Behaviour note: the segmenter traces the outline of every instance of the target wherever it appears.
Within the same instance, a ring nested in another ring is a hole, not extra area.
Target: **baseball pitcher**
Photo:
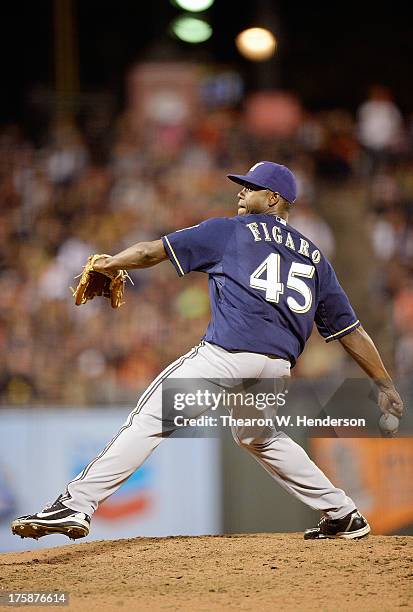
[[[99,503],[115,492],[132,473],[137,470],[163,439],[161,384],[169,378],[228,379],[286,378],[303,350],[315,324],[327,342],[337,340],[377,385],[380,410],[385,414],[402,415],[403,404],[373,342],[361,326],[329,262],[316,246],[288,223],[289,212],[296,198],[296,179],[287,167],[267,161],[259,161],[244,175],[228,175],[229,179],[242,186],[238,196],[238,214],[230,218],[211,218],[195,226],[171,233],[156,241],[137,243],[116,255],[95,257],[92,262],[93,272],[117,278],[120,271],[150,267],[169,259],[180,277],[197,270],[208,274],[211,309],[211,320],[200,344],[168,366],[148,387],[119,431],[96,458],[72,481],[54,503],[36,514],[20,517],[13,521],[12,530],[17,536],[36,538],[58,532],[76,540],[89,534],[91,518]],[[304,450],[284,433],[270,429],[264,440],[242,434],[244,429],[233,426],[232,432],[236,442],[251,453],[276,482],[302,502],[322,513],[322,518],[316,527],[306,530],[304,539],[339,538],[351,539],[366,536],[370,530],[367,520],[360,514],[353,500],[333,484],[311,460]],[[103,296],[110,297],[111,281],[103,291]],[[81,301],[85,294],[82,288]]]

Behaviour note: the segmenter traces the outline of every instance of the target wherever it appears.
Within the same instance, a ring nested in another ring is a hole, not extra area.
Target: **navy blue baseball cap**
[[[292,204],[296,200],[297,194],[297,186],[295,176],[286,166],[267,161],[262,161],[253,165],[245,175],[240,175],[230,174],[226,176],[234,182],[248,188],[257,189],[268,189],[279,194]]]

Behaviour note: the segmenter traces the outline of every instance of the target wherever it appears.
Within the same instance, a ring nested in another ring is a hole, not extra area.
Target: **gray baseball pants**
[[[290,364],[287,360],[271,358],[260,354],[244,352],[229,352],[222,348],[202,341],[199,345],[168,366],[149,386],[141,396],[136,407],[129,415],[124,425],[104,449],[68,486],[62,500],[63,504],[76,511],[92,515],[100,503],[116,491],[126,479],[136,471],[162,441],[162,383],[166,378],[245,379],[255,379],[266,378],[279,379],[290,376]],[[278,484],[308,506],[324,513],[334,519],[341,518],[356,508],[355,504],[342,490],[335,487],[301,447],[284,433],[268,427],[263,438],[261,429],[259,438],[251,434],[251,430],[240,427],[232,427],[232,434],[236,443],[248,450]],[[199,414],[205,411],[205,407],[200,407]]]

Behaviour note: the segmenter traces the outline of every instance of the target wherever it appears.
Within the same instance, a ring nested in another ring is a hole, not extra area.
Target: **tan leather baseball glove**
[[[123,304],[122,300],[124,292],[126,278],[130,278],[126,270],[121,270],[98,272],[94,271],[94,264],[97,260],[109,256],[105,254],[97,254],[89,256],[82,273],[77,278],[81,277],[76,289],[71,288],[75,299],[75,304],[80,305],[85,304],[88,300],[92,300],[96,296],[102,296],[109,299],[113,308],[118,308]]]

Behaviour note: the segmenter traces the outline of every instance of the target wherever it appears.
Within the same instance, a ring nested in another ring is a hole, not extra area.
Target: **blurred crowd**
[[[267,137],[250,131],[239,109],[210,110],[192,126],[145,125],[138,128],[127,111],[112,119],[97,112],[82,123],[64,116],[52,120],[41,142],[31,142],[20,125],[0,126],[0,231],[1,235],[0,302],[0,396],[2,405],[47,404],[84,405],[134,403],[140,392],[166,365],[198,343],[210,318],[206,276],[196,273],[179,280],[170,262],[130,274],[134,282],[126,287],[126,305],[114,312],[107,300],[98,299],[76,308],[70,289],[90,253],[100,252],[113,254],[138,241],[158,239],[166,233],[197,223],[210,216],[234,216],[237,188],[224,177],[228,171],[243,173],[255,162],[264,158],[290,165],[299,180],[299,196],[289,222],[316,243],[331,260],[364,325],[376,341],[393,373],[399,377],[413,374],[413,132],[408,116],[403,116],[388,90],[376,86],[354,114],[342,109],[313,113],[305,112],[294,134]],[[326,344],[315,332],[294,371],[299,375],[313,377],[356,372],[338,343]]]

